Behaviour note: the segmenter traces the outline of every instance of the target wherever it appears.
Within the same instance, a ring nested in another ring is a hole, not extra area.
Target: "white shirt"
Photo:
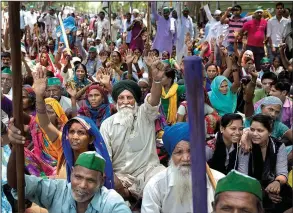
[[[46,26],[46,33],[47,39],[50,34],[51,34],[53,39],[56,39],[56,28],[58,24],[58,19],[56,14],[53,15],[53,16],[49,14],[47,14],[44,18],[43,15],[37,20],[40,22],[44,22]]]
[[[193,24],[191,17],[189,15],[187,18],[183,16],[182,17],[182,22],[184,31],[184,35],[186,35],[188,31],[189,32],[192,39],[194,37],[194,33]]]
[[[72,108],[72,106],[71,99],[67,97],[63,96],[61,96],[61,98],[59,102],[65,113],[67,111],[65,110]],[[77,109],[78,111],[79,107],[77,104]]]
[[[117,40],[117,35],[118,31],[121,27],[120,20],[116,18],[115,20],[112,20],[111,25],[112,25],[111,28],[111,41],[112,41],[116,42]]]
[[[34,27],[33,27],[36,22],[37,24],[37,14],[34,12],[32,15],[30,11],[29,10],[26,14],[25,18],[25,22],[30,28],[30,32],[32,35],[33,31]]]
[[[108,20],[104,18],[103,21],[99,20],[95,23],[97,23],[97,38],[102,39],[102,34],[104,33],[106,37],[109,33],[110,28],[109,24],[110,25]]]
[[[277,16],[275,16],[268,20],[267,27],[267,37],[270,37],[272,41],[272,43],[274,47],[278,47],[278,45],[282,43],[282,40],[285,36],[286,27],[288,27],[289,19],[282,17],[279,23],[278,19],[275,17]]]
[[[137,108],[138,110],[132,128],[127,128],[121,125],[116,114],[113,115],[105,120],[100,127],[100,131],[108,150],[112,162],[114,174],[129,175],[136,177],[146,172],[146,168],[150,166],[156,166],[160,165],[158,156],[156,151],[155,130],[155,120],[158,114],[160,104],[157,106],[152,106],[147,102],[148,94],[143,104]]]
[[[192,202],[188,204],[187,202],[184,206],[176,203],[176,194],[174,194],[173,187],[175,184],[171,169],[167,168],[159,173],[152,177],[146,185],[144,189],[143,198],[142,202],[141,213],[182,213],[193,212]],[[214,200],[214,191],[208,177],[207,178],[207,192],[208,212],[212,212],[212,203]],[[211,171],[216,182],[220,179],[226,176],[225,175],[215,170],[211,169]]]

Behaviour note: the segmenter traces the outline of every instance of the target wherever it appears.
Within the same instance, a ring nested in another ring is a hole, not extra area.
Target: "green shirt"
[[[263,98],[267,97],[269,95],[266,94],[264,89],[257,89],[254,93],[253,104],[254,104]]]
[[[179,97],[183,94],[184,94],[186,90],[185,85],[178,85],[177,94],[177,109],[179,106]],[[165,99],[161,98],[161,103],[163,107],[164,112],[167,118],[168,115],[169,101],[169,99]]]

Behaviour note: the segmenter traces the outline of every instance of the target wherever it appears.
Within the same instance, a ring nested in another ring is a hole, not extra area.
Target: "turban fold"
[[[189,124],[185,122],[179,122],[174,125],[170,126],[166,126],[164,130],[163,140],[164,146],[166,150],[169,154],[171,156],[176,146],[179,142],[183,140],[188,142],[190,141]]]
[[[141,90],[137,83],[131,80],[122,80],[113,86],[112,95],[114,101],[117,102],[118,96],[125,90],[127,90],[132,93],[137,103],[138,102],[139,102],[142,95],[141,92]]]
[[[219,180],[215,191],[215,196],[223,192],[229,192],[227,191],[238,192],[246,192],[254,195],[260,199],[261,201],[262,199],[262,189],[260,184],[258,180],[254,178],[248,176],[234,170],[230,171],[227,176]]]

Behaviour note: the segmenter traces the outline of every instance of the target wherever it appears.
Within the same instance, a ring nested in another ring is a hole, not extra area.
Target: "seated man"
[[[114,85],[112,93],[113,99],[117,105],[118,112],[105,120],[101,125],[100,131],[107,147],[112,163],[115,176],[115,189],[127,200],[131,202],[136,202],[142,195],[145,184],[153,175],[166,168],[160,164],[156,150],[155,127],[155,121],[157,117],[160,105],[160,99],[162,91],[162,78],[164,74],[165,66],[161,61],[158,60],[153,63],[152,70],[153,84],[152,82],[151,94],[147,95],[143,104],[138,106],[141,96],[141,90],[136,82],[129,80],[123,80]]]
[[[69,183],[65,180],[57,179],[59,180],[44,179],[31,175],[25,175],[25,197],[29,200],[44,208],[48,209],[49,213],[67,212],[74,213],[78,212],[82,213],[89,212],[95,213],[106,212],[116,213],[118,212],[129,213],[131,212],[122,198],[115,190],[109,190],[103,186],[104,178],[105,161],[103,157],[98,154],[94,151],[90,151],[80,154],[75,163],[75,165],[72,169],[71,178],[71,183]],[[8,183],[13,189],[17,189],[16,168],[16,150],[14,145],[9,159],[7,173]],[[15,197],[16,197],[16,190],[12,190]]]
[[[169,167],[152,177],[145,187],[144,189],[141,213],[169,213],[188,212],[192,212],[192,191],[190,146],[189,123],[178,123],[170,127],[165,127],[165,132],[163,136],[164,147],[168,152],[171,157]],[[208,210],[208,212],[212,212],[212,203],[214,196],[214,191],[208,177],[207,179]],[[216,182],[225,176],[225,175],[215,170],[211,170]]]
[[[232,170],[227,176],[219,181],[216,188],[215,197],[213,204],[213,213],[232,212],[237,212],[258,213],[263,213],[264,211],[262,205],[262,191],[260,183],[255,179],[251,177],[242,174],[234,170]]]

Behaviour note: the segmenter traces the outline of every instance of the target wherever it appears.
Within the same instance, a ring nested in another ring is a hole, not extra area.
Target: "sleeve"
[[[160,17],[160,16],[157,12],[157,7],[156,9],[155,5],[153,1],[151,4],[151,12],[153,15],[156,21],[158,21]]]
[[[178,109],[177,113],[183,116],[186,114],[186,110],[184,106],[182,105],[180,105]]]
[[[153,182],[151,181],[149,181],[145,187],[143,191],[143,197],[141,209],[141,213],[160,213],[161,211],[161,204],[160,200],[159,193],[156,187],[152,187]]]
[[[238,156],[239,159],[238,168],[237,170],[243,174],[248,175],[248,170],[249,160],[250,154],[245,154],[242,152],[240,152]]]
[[[204,107],[204,113],[205,115],[213,113],[214,109],[207,104],[205,102]]]
[[[212,16],[208,5],[205,5],[204,8],[204,10],[209,21],[212,21],[214,18]]]
[[[288,164],[287,158],[287,154],[286,149],[284,144],[282,144],[279,149],[277,155],[276,172],[276,176],[282,175],[287,177],[288,179],[288,169],[287,169],[288,167],[287,162]]]
[[[267,23],[267,37],[271,37],[272,31],[271,21],[270,19]]]
[[[158,115],[160,104],[161,106],[161,100],[160,103],[159,102],[158,106],[151,106],[148,101],[148,99],[150,96],[150,94],[148,94],[145,99],[143,104],[140,106],[140,110],[145,116],[150,122],[151,120],[151,122],[156,120]]]
[[[128,207],[123,199],[116,191],[112,190],[110,190],[107,201],[111,206],[108,210],[106,207],[103,211],[103,212],[120,213],[131,213],[131,211],[129,207]]]
[[[1,101],[1,109],[7,114],[9,118],[13,116],[13,107],[11,99],[10,101],[5,95]]]
[[[109,156],[112,162],[112,156],[113,154],[111,146],[111,141],[110,137],[107,132],[107,128],[108,124],[107,126],[108,122],[106,121],[104,121],[101,125],[100,130],[100,134],[101,132],[102,138],[103,138],[106,145],[107,151],[108,149]]]
[[[248,31],[249,27],[249,22],[247,22],[243,24],[243,29],[242,27],[243,31],[243,32]]]
[[[42,178],[31,175],[25,175],[25,198],[38,205],[43,208],[50,209],[54,202],[54,197],[59,197],[62,192],[62,191],[66,190],[64,186],[66,185],[66,181],[65,180],[61,180],[43,179]],[[13,189],[12,190],[12,194],[15,199],[17,199],[17,190]]]
[[[284,136],[284,135],[289,129],[286,125],[281,122],[278,122],[278,125],[276,125],[277,129],[276,135],[273,137],[279,138]]]
[[[206,156],[206,161],[208,161],[212,158],[214,153],[212,149],[210,147],[206,146],[205,148]]]

